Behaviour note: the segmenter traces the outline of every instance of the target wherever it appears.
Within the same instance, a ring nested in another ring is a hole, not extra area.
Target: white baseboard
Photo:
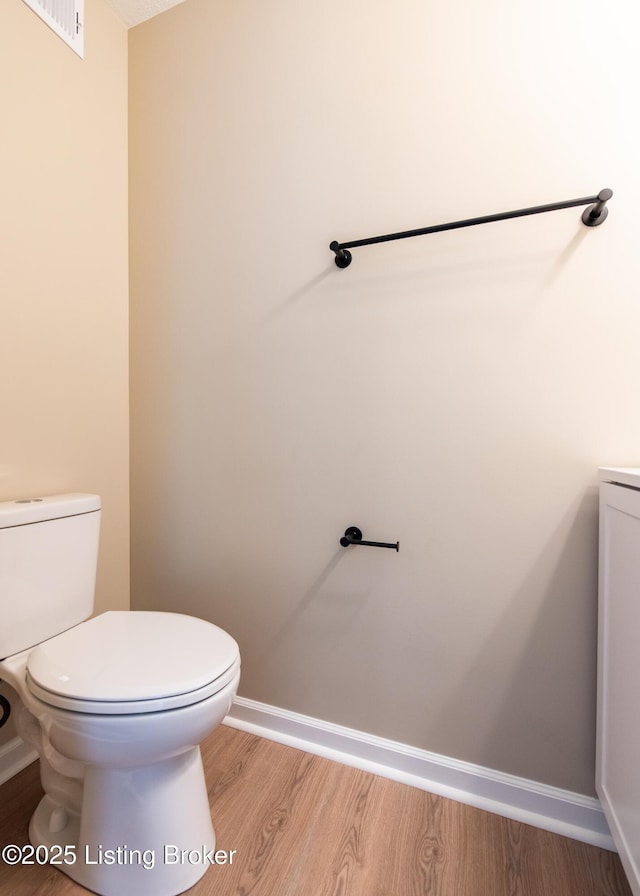
[[[237,696],[224,724],[427,791],[561,835],[609,850],[615,849],[599,800],[419,749],[393,741]]]
[[[20,738],[16,736],[0,747],[0,785],[8,780],[32,762],[38,758],[37,752],[27,744]]]
[[[416,748],[383,738],[244,698],[237,697],[224,724],[403,783],[491,812],[602,848],[616,851],[599,800]],[[0,785],[37,759],[37,752],[16,736],[0,748]]]

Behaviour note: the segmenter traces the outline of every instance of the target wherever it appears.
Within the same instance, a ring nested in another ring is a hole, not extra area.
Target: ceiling
[[[119,17],[127,27],[132,27],[163,12],[168,9],[185,0],[106,0],[109,6],[113,8]]]

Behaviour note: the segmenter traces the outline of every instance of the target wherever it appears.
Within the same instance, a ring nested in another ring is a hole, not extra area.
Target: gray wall
[[[238,639],[244,657],[241,695],[577,792],[593,794],[596,608],[597,466],[640,462],[637,384],[640,378],[637,225],[638,165],[632,118],[638,74],[631,20],[597,2],[437,4],[418,0],[305,3],[190,0],[130,32],[133,606],[195,613],[220,624]],[[354,251],[353,266],[340,272],[327,248],[332,238],[345,240],[594,193],[607,185],[616,191],[605,226],[585,229],[576,209]],[[369,539],[401,541],[401,552],[338,547],[338,538],[348,524],[358,524]]]

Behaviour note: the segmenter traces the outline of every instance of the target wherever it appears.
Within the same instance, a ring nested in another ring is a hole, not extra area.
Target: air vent
[[[84,0],[23,0],[27,5],[61,38],[82,58],[84,50],[83,34],[84,12]]]

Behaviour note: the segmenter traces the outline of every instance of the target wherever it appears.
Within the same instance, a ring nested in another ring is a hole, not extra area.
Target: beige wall
[[[226,627],[240,642],[243,658],[241,695],[578,792],[593,794],[595,690],[597,466],[640,463],[638,250],[635,20],[629,4],[494,1],[453,5],[415,0],[306,3],[190,0],[130,34],[133,496],[133,605],[197,613]],[[335,268],[328,243],[596,193],[605,186],[616,191],[605,226],[588,230],[572,210],[358,250],[348,271]],[[352,523],[374,540],[400,540],[401,552],[338,547],[339,535]]]
[[[102,0],[86,0],[84,61],[69,49],[21,0],[2,0],[0,11],[0,82],[2,89],[0,260],[0,500],[70,491],[93,491],[104,498],[96,609],[129,607],[128,423],[127,108],[127,31]]]

